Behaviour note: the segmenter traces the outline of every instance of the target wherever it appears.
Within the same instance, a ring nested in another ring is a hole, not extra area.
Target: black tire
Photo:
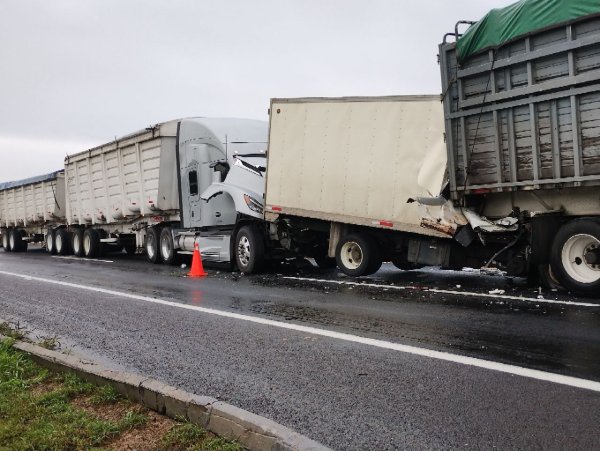
[[[101,248],[100,237],[98,231],[92,228],[89,228],[84,231],[83,236],[83,256],[87,258],[95,258],[99,256],[101,252]]]
[[[335,268],[337,264],[336,261],[335,257],[328,257],[327,254],[319,254],[314,257],[314,259],[320,269],[331,269]]]
[[[70,254],[71,246],[71,240],[69,232],[65,228],[61,228],[56,230],[54,235],[56,254],[61,255],[66,255]]]
[[[531,270],[528,276],[528,284],[536,287],[540,286],[547,290],[558,290],[562,291],[564,288],[557,279],[553,272],[549,263],[541,264]]]
[[[123,250],[128,254],[126,255],[134,255],[136,254],[137,248],[135,241],[134,243],[130,243],[123,246]]]
[[[160,229],[153,227],[147,228],[145,246],[146,251],[146,255],[149,262],[156,264],[160,263],[161,259],[159,250],[160,234]]]
[[[75,256],[80,257],[84,256],[83,244],[83,240],[84,230],[80,228],[76,228],[72,233],[71,240],[71,248]]]
[[[410,262],[408,262],[406,254],[396,254],[391,259],[392,264],[397,268],[401,270],[406,270],[404,271],[410,270],[419,269],[423,267],[423,265],[417,264]]]
[[[2,243],[4,252],[11,252],[12,250],[12,248],[10,246],[10,242],[9,238],[10,230],[5,230],[3,234],[2,235]]]
[[[27,249],[22,239],[22,234],[20,230],[16,229],[11,229],[9,233],[9,245],[10,249],[14,252],[21,252]]]
[[[21,250],[22,252],[26,252],[28,249],[28,242],[22,239],[21,242]],[[26,237],[27,235],[27,233],[23,230],[21,230],[19,231],[22,238]]]
[[[236,265],[240,271],[247,274],[251,274],[259,272],[262,268],[264,264],[265,246],[264,240],[262,235],[256,226],[252,225],[245,225],[237,232],[234,244],[234,253]]]
[[[567,290],[578,295],[594,297],[600,297],[600,222],[593,219],[577,219],[564,224],[559,230],[555,237],[550,255],[552,271],[561,285]]]
[[[164,227],[160,233],[160,244],[159,249],[161,258],[164,263],[168,265],[175,265],[177,260],[177,252],[174,247],[172,232],[171,227]]]
[[[356,277],[373,274],[381,267],[382,263],[381,251],[377,242],[372,237],[362,234],[349,234],[341,238],[336,248],[336,262],[341,271],[350,276]]]
[[[45,245],[47,252],[53,255],[56,254],[55,242],[54,240],[55,234],[55,230],[52,229],[48,229],[46,234],[45,241]]]

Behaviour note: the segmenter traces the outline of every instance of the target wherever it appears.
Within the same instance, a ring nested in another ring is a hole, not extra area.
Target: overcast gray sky
[[[489,9],[509,5],[514,0],[253,0],[2,0],[0,7],[0,181],[15,180],[60,169],[65,155],[78,152],[156,123],[185,116],[247,117],[266,120],[270,97],[436,94],[441,91],[437,60],[437,46],[445,32],[453,30],[455,22],[462,19],[479,20]]]

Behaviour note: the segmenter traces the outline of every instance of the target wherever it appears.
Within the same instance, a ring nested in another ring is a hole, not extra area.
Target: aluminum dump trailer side
[[[135,218],[166,215],[177,216],[179,209],[175,152],[176,148],[177,121],[170,121],[127,136],[93,149],[69,156],[65,160],[65,166],[67,194],[67,222],[72,225],[103,224],[118,229],[118,225],[129,223]]]
[[[600,18],[592,17],[536,33],[510,42],[503,46],[470,56],[458,65],[455,43],[440,45],[440,51],[451,195],[458,200],[470,195],[491,194],[490,198],[507,198],[492,194],[509,192],[516,201],[524,200],[529,208],[545,210],[544,201],[533,201],[537,197],[547,199],[552,208],[563,206],[571,215],[597,213],[598,209],[576,202],[563,202],[554,195],[557,189],[563,190],[564,198],[585,199],[596,194],[597,189],[571,189],[600,186]],[[489,207],[488,215],[503,215],[497,205]]]

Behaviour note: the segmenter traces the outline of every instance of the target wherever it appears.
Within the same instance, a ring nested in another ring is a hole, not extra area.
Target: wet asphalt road
[[[60,336],[64,345],[199,394],[213,396],[279,422],[336,449],[405,449],[492,448],[597,449],[600,445],[600,393],[429,358],[212,315],[0,274],[0,316]],[[525,286],[521,280],[429,269],[401,272],[387,265],[376,276],[359,280],[363,285],[331,284],[350,280],[333,271],[321,272],[312,267],[282,266],[265,275],[245,276],[220,269],[209,269],[209,278],[198,280],[183,279],[184,268],[149,265],[141,257],[109,256],[112,263],[55,258],[35,249],[25,254],[0,254],[0,271],[104,288],[308,326],[541,370],[600,382],[600,307],[570,304],[597,302],[558,293],[542,293],[543,299],[537,300],[538,291]],[[493,289],[503,289],[506,295],[522,296],[530,300],[483,297]],[[434,288],[458,293],[426,291]]]

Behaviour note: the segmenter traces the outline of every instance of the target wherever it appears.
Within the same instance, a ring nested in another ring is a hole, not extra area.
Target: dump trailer
[[[19,181],[0,183],[0,242],[5,252],[17,252],[26,251],[29,244],[44,244],[47,230],[52,228],[58,224],[63,224],[65,220],[65,194],[64,171],[60,170],[47,174]]]
[[[540,277],[545,284],[558,284],[577,294],[600,295],[600,2],[567,0],[525,0],[502,9],[491,12],[460,36],[458,24],[439,47],[448,161],[449,186],[445,194],[455,208],[459,209],[470,218],[468,228],[472,235],[464,244],[467,252],[470,240],[490,248],[504,243],[499,253],[487,258],[498,262],[512,274]]]
[[[198,243],[203,257],[210,261],[231,263],[231,238],[248,220],[262,218],[262,204],[267,126],[266,122],[244,119],[192,118],[161,123],[86,151],[65,157],[66,194],[66,222],[49,231],[48,252],[93,258],[108,251],[145,252],[152,263],[175,263],[178,254],[191,253]]]

